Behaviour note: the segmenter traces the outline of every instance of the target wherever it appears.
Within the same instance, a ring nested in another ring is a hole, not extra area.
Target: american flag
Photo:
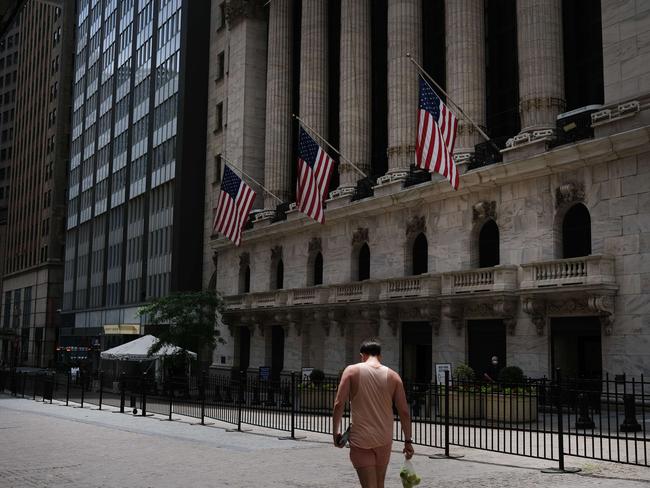
[[[448,179],[454,189],[458,189],[459,183],[459,175],[453,159],[453,153],[456,137],[458,121],[454,115],[441,100],[425,80],[420,76],[418,127],[416,146],[416,165],[423,169],[440,174]]]
[[[329,186],[330,179],[334,165],[334,161],[314,140],[301,126],[299,132],[298,178],[297,183],[297,205],[299,210],[320,223],[324,223],[324,214],[323,205]]]
[[[225,165],[217,209],[213,226],[215,232],[221,233],[229,239],[238,247],[240,243],[242,229],[247,221],[250,210],[256,195],[254,191],[226,165]]]

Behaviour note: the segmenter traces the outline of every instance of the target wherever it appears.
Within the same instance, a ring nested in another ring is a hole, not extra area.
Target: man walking
[[[340,431],[345,402],[350,398],[351,410],[351,426],[349,440],[351,461],[357,472],[362,488],[384,488],[385,476],[391,453],[393,425],[393,402],[398,411],[405,440],[404,454],[408,460],[414,455],[411,437],[411,421],[404,388],[399,374],[381,364],[381,344],[375,340],[366,340],[361,345],[360,350],[361,362],[347,367],[343,372],[334,404],[333,417],[333,438],[335,446],[344,447],[340,444],[341,436]]]

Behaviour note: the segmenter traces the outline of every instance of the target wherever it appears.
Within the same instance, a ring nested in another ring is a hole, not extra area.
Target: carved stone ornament
[[[523,311],[529,315],[533,323],[536,327],[538,336],[543,336],[546,324],[546,314],[545,303],[541,300],[529,297],[523,299],[522,305]]]
[[[281,259],[282,259],[282,246],[274,246],[271,250],[271,257],[272,261],[277,261]]]
[[[513,299],[495,299],[488,302],[470,302],[465,304],[463,317],[477,317],[481,318],[488,317],[492,317],[501,318],[504,322],[510,335],[513,335],[516,325],[516,314],[517,302]]]
[[[473,222],[479,222],[491,218],[496,220],[496,201],[482,201],[477,203],[472,207],[473,213]]]
[[[322,252],[322,247],[321,238],[319,237],[313,237],[309,242],[308,246],[308,250],[309,254],[315,254],[319,252]]]
[[[462,334],[465,323],[463,312],[463,307],[459,304],[445,304],[443,307],[443,315],[448,318],[449,318],[453,326],[456,330],[458,336],[461,336]]]
[[[216,251],[214,251],[212,257],[212,262],[214,266],[215,270],[216,270],[218,263],[218,252]]]
[[[568,182],[561,185],[556,189],[556,207],[558,207],[576,202],[583,202],[585,198],[585,190],[584,183],[572,182]]]
[[[614,323],[614,297],[609,295],[587,295],[589,296],[576,297],[563,300],[552,301],[547,304],[547,312],[549,316],[590,316],[597,315],[600,321],[605,335],[611,335]]]
[[[250,254],[247,252],[243,252],[245,253],[240,254],[239,258],[240,262],[240,267],[250,266]]]
[[[407,222],[406,229],[406,236],[409,238],[415,237],[421,233],[426,233],[426,224],[424,216],[414,216]]]
[[[396,310],[392,307],[386,306],[382,306],[380,309],[380,319],[384,320],[391,330],[393,336],[397,336],[397,332],[399,327],[399,322],[397,318],[397,314]]]
[[[360,244],[365,243],[369,241],[368,234],[368,228],[358,228],[353,234],[352,241],[352,245]]]
[[[226,4],[225,15],[230,28],[246,18],[254,18],[263,19],[265,15],[264,8],[263,9],[264,3],[262,0],[229,0]]]

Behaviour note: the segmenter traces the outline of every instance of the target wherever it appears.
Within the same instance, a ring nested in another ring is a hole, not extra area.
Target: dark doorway
[[[497,266],[500,260],[499,243],[499,230],[494,220],[489,220],[483,225],[479,234],[479,268]]]
[[[496,379],[499,370],[506,366],[506,336],[505,325],[501,319],[492,319],[488,320],[472,320],[468,321],[468,365],[472,368],[479,379],[483,379],[485,374],[488,374],[491,378]],[[498,365],[494,366],[491,360],[494,355],[498,358]]]
[[[581,204],[576,204],[568,210],[564,217],[562,228],[562,236],[563,258],[569,258],[587,256],[591,254],[591,229],[590,216],[586,207]]]
[[[365,242],[361,248],[360,247],[358,258],[358,281],[368,280],[370,277],[370,255],[369,246]]]
[[[279,380],[284,366],[284,338],[285,340],[284,329],[280,326],[273,326],[271,330],[272,331],[271,344],[271,376],[273,380]]]
[[[430,322],[406,322],[402,324],[402,363],[401,367],[403,380],[410,383],[430,383],[432,376],[432,328]]]
[[[313,285],[321,285],[323,282],[323,258],[321,253],[319,252],[316,256],[314,260],[314,276]]]
[[[388,132],[387,56],[371,55],[372,74],[371,81],[372,85],[371,89],[372,97],[371,137],[372,151],[371,165],[372,177],[377,177],[385,174],[388,168],[387,156]],[[387,53],[387,0],[372,0],[371,5],[371,41],[372,51],[378,53]]]
[[[283,261],[279,260],[276,266],[275,287],[275,289],[282,289],[283,287],[283,278],[284,274]]]
[[[553,371],[560,367],[563,378],[601,379],[602,374],[602,360],[600,323],[598,317],[562,317],[551,319],[552,359],[552,365]]]
[[[415,275],[423,274],[428,272],[428,243],[425,235],[421,233],[416,238],[413,244],[412,257],[412,274]]]
[[[250,363],[250,330],[246,327],[238,327],[239,335],[239,370],[245,372],[248,370]]]

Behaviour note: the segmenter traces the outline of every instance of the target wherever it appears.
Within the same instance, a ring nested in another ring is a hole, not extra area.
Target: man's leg
[[[356,468],[360,483],[362,488],[378,488],[377,479],[377,467],[373,466],[367,466],[369,467]],[[383,481],[381,486],[383,487]]]
[[[379,488],[384,488],[385,477],[386,475],[388,465],[383,465],[385,466],[377,466],[375,467],[376,475],[376,487]]]

